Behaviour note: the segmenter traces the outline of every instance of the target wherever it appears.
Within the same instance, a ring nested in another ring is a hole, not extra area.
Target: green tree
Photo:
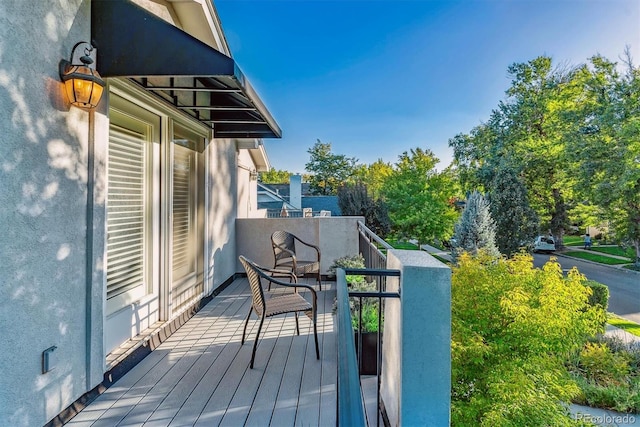
[[[260,172],[259,177],[260,182],[266,184],[288,184],[291,173],[285,170],[277,170],[273,167],[267,172]]]
[[[498,257],[500,254],[495,242],[495,224],[491,216],[488,200],[478,191],[473,191],[466,200],[466,204],[462,214],[455,225],[454,231],[452,256],[457,259],[462,252],[467,252],[475,256],[481,249],[491,256]]]
[[[347,182],[353,177],[357,162],[357,158],[331,153],[331,143],[322,143],[319,139],[307,152],[310,154],[310,161],[306,163],[305,168],[311,175],[309,178],[310,190],[313,194],[326,195],[335,195],[339,186]]]
[[[367,188],[364,184],[346,184],[338,188],[338,202],[342,215],[347,216],[364,216],[367,227],[379,236],[385,238],[391,230],[391,224],[387,207],[383,200],[379,199],[374,199],[369,196]]]
[[[568,414],[565,404],[580,392],[564,366],[568,355],[581,349],[588,338],[601,331],[606,314],[602,308],[588,304],[589,291],[584,277],[574,269],[564,278],[560,265],[551,261],[541,269],[533,268],[531,255],[519,254],[510,259],[462,254],[452,276],[452,426],[518,426],[561,426],[578,425]]]
[[[450,202],[456,194],[456,187],[450,170],[439,172],[434,168],[439,161],[431,151],[417,148],[401,154],[389,178],[385,180],[381,190],[384,199],[388,206],[393,230],[399,238],[416,239],[420,242],[424,242],[436,240],[447,240],[451,237],[454,224],[457,218],[457,213]]]
[[[504,159],[508,159],[511,166],[520,172],[531,205],[546,225],[552,228],[557,240],[561,241],[566,223],[565,203],[571,204],[573,199],[573,177],[568,173],[569,168],[565,147],[566,122],[563,118],[564,113],[576,100],[566,93],[574,88],[571,84],[577,72],[571,68],[554,68],[550,57],[541,56],[529,62],[512,64],[507,70],[512,79],[507,96],[492,113],[488,121],[474,129],[469,135],[458,135],[448,142],[454,150],[454,162],[465,185],[487,189]]]
[[[365,185],[367,189],[368,195],[374,199],[380,198],[381,194],[381,190],[384,183],[391,175],[393,168],[391,164],[383,161],[381,158],[376,161],[368,165],[359,165],[355,171],[355,179],[356,181]]]
[[[619,238],[630,241],[636,250],[637,263],[640,267],[640,68],[635,67],[627,50],[624,73],[620,73],[618,64],[599,56],[591,57],[590,64],[581,68],[577,85],[580,90],[574,96],[581,101],[567,113],[575,125],[567,135],[569,146],[568,152],[577,163],[574,170],[581,193],[588,197],[586,205],[592,203],[600,207],[615,226]]]
[[[496,243],[501,253],[510,256],[517,252],[528,242],[532,242],[539,229],[539,224],[537,215],[529,205],[526,187],[514,169],[509,166],[504,162],[498,167],[489,185],[490,210],[496,224]]]

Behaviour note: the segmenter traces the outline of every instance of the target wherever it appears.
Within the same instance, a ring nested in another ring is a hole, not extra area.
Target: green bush
[[[360,269],[365,268],[365,262],[364,257],[360,254],[357,255],[347,256],[336,259],[334,261],[330,267],[329,272],[335,276],[336,268],[344,268],[342,269],[355,268]],[[354,285],[362,285],[367,283],[364,276],[360,275],[346,275],[346,279],[347,283],[350,287]]]
[[[609,294],[609,288],[605,285],[598,282],[591,280],[589,280],[584,284],[590,288],[591,288],[592,292],[588,299],[589,305],[594,306],[599,305],[602,309],[607,310],[608,306]]]
[[[364,298],[362,306],[362,323],[360,331],[363,332],[374,332],[378,331],[378,302],[368,301],[366,300],[371,300],[373,298]],[[354,330],[358,331],[359,315],[357,309],[352,316],[352,325]]]
[[[587,343],[580,354],[578,367],[582,370],[584,376],[590,381],[602,385],[620,385],[624,383],[629,373],[629,359],[624,352],[612,352],[606,344],[598,343]]]
[[[580,389],[580,393],[574,397],[573,402],[579,404],[622,412],[640,412],[640,345],[625,342],[619,338],[600,335],[590,342],[569,362],[568,367]]]
[[[374,332],[378,330],[378,305],[377,298],[363,298],[362,303],[362,332]],[[337,268],[365,268],[364,259],[362,255],[356,255],[352,256],[346,256],[335,260],[330,268],[330,272],[334,275]],[[346,275],[346,281],[351,291],[376,291],[376,286],[375,282],[367,282],[365,276],[361,275]],[[359,299],[354,297],[350,299],[351,316],[353,328],[357,331],[359,319],[361,309]]]
[[[534,268],[531,255],[518,254],[508,259],[491,257],[481,254],[475,258],[463,253],[457,266],[452,268],[452,379],[451,411],[452,426],[556,426],[573,425],[564,405],[581,392],[566,367],[568,355],[580,352],[588,338],[601,331],[606,314],[602,308],[588,305],[588,290],[584,285],[584,277],[573,269],[565,278],[557,262],[549,262],[541,269]]]

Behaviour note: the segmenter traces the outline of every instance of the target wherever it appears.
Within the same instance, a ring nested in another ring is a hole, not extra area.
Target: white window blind
[[[147,160],[145,135],[112,125],[110,127],[110,136],[108,156],[107,245],[107,300],[146,284],[145,272],[147,216],[145,209],[145,201],[147,193]]]
[[[172,252],[174,280],[179,280],[185,276],[195,272],[195,258],[194,254],[195,236],[195,200],[196,194],[195,181],[195,152],[175,144],[173,171],[173,248]]]

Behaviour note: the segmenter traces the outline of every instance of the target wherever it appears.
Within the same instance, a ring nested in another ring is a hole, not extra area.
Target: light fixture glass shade
[[[95,108],[98,104],[101,98],[105,84],[97,71],[85,65],[70,65],[62,75],[62,80],[64,81],[67,94],[71,104],[84,108]]]

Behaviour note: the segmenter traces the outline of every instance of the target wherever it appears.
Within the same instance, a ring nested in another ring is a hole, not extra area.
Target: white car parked
[[[540,235],[535,239],[533,249],[534,252],[547,252],[549,253],[555,251],[555,242],[552,236],[544,236]]]

